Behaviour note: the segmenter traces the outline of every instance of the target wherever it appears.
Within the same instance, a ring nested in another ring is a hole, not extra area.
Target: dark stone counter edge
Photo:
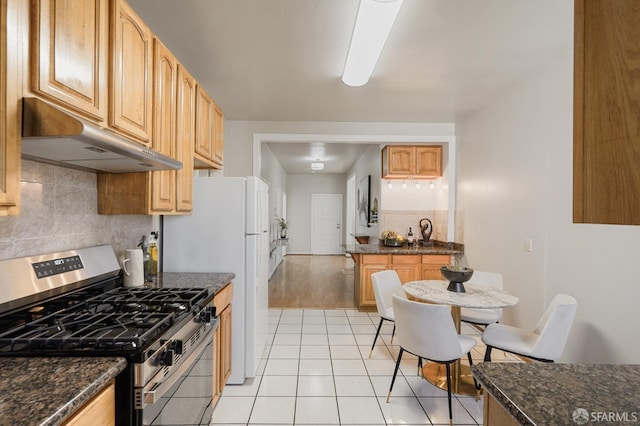
[[[493,380],[482,368],[482,363],[472,367],[472,373],[480,385],[484,388],[484,392],[488,392],[505,410],[508,413],[517,421],[519,425],[528,425],[535,426],[535,423],[523,412],[516,405],[509,397],[499,390],[497,386],[496,387]]]
[[[425,246],[417,243],[412,247],[408,247],[407,245],[400,247],[389,247],[382,244],[369,244],[345,245],[345,252],[352,254],[423,254],[427,255],[432,254],[464,254],[464,245],[459,243],[438,241],[439,240],[433,240],[430,244]]]
[[[89,385],[79,394],[58,410],[55,414],[44,421],[40,426],[55,426],[59,425],[95,396],[113,379],[126,368],[127,362],[125,358],[111,358],[117,363],[103,371],[101,375],[93,382]]]
[[[182,272],[164,272],[159,274],[152,283],[145,283],[145,286],[152,288],[169,288],[173,287],[198,288],[211,288],[215,294],[220,291],[236,277],[236,273],[212,273]]]
[[[15,424],[46,426],[55,426],[60,425],[95,396],[112,380],[126,368],[127,362],[125,358],[116,357],[74,358],[58,357],[54,358],[40,357],[27,357],[23,358],[1,357],[0,362],[2,372],[0,382],[0,418]],[[0,424],[5,424],[1,419]]]

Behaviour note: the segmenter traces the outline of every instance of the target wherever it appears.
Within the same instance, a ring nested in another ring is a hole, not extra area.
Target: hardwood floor
[[[278,308],[355,308],[354,299],[354,263],[352,259],[341,255],[331,256],[287,255],[274,273],[269,282],[269,307]]]

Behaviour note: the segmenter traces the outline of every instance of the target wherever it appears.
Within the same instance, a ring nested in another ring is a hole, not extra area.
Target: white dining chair
[[[493,323],[499,322],[503,313],[501,308],[496,309],[461,308],[461,313],[460,320],[475,325],[484,326]],[[468,283],[475,283],[503,290],[503,277],[500,273],[480,271],[475,271]]]
[[[401,297],[406,298],[401,281],[396,271],[392,270],[385,270],[371,274],[371,278],[377,310],[380,320],[369,355],[369,359],[371,357],[382,327],[384,321],[394,322],[394,327],[391,339],[392,344],[395,333],[395,329],[394,314],[392,302],[392,296],[395,294]]]
[[[482,336],[482,340],[486,345],[485,362],[491,361],[491,352],[494,348],[543,362],[553,362],[562,356],[577,309],[577,300],[571,296],[564,294],[558,294],[553,299],[536,326],[533,330],[525,329],[502,324],[489,324],[485,329]]]
[[[400,347],[387,399],[387,404],[390,400],[391,394],[401,361],[402,356],[405,351],[421,358],[446,365],[449,416],[450,424],[452,424],[451,379],[451,364],[466,354],[471,366],[472,362],[470,352],[477,342],[474,338],[464,335],[459,335],[456,330],[449,306],[416,302],[403,298],[394,295],[392,299],[397,330],[397,341]]]

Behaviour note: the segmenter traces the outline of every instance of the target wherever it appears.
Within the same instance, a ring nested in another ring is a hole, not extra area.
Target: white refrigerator
[[[236,276],[233,282],[232,317],[232,369],[228,384],[242,384],[246,378],[254,378],[266,343],[268,328],[268,277],[269,251],[268,185],[257,177],[194,177],[193,188],[193,214],[185,216],[165,216],[163,227],[163,271],[168,272],[233,272]]]

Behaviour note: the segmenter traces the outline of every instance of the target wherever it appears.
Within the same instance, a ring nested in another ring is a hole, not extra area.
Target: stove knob
[[[169,344],[169,348],[174,351],[177,355],[179,355],[183,354],[183,344],[182,340],[174,340]]]
[[[172,366],[173,364],[174,352],[172,349],[168,349],[163,352],[163,353],[159,355],[159,364],[163,366]]]
[[[200,310],[199,317],[200,321],[206,323],[210,323],[212,319],[212,313],[210,308],[206,308],[201,311]]]

